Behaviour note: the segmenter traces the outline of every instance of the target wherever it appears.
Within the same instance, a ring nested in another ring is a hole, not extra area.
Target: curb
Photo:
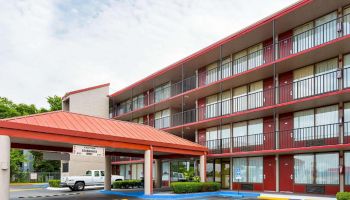
[[[69,191],[71,190],[67,187],[61,188],[52,187],[48,187],[45,189],[52,191]],[[86,186],[85,189],[86,190],[100,189],[104,187],[102,186]]]
[[[36,198],[34,199],[39,198],[43,198],[52,197],[67,196],[78,195],[81,193],[65,193],[63,194],[57,194],[51,195],[33,196],[18,197],[19,199],[23,199],[26,198],[24,199],[30,198],[30,199],[34,198],[32,199]]]

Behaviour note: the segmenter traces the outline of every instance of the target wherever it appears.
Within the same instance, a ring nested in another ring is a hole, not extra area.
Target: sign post
[[[90,156],[105,157],[105,148],[89,146],[74,145],[73,148],[73,154],[76,155]]]
[[[237,180],[238,184],[242,178],[241,175],[241,169],[240,168],[236,168],[235,171],[235,179]],[[238,187],[237,191],[238,189],[238,195],[239,193],[239,185]]]

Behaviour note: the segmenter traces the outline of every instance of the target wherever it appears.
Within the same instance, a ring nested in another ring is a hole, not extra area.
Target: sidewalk
[[[258,197],[259,199],[272,200],[336,200],[336,198],[331,196],[326,196],[316,195],[305,195],[299,194],[301,195],[290,194],[272,193],[260,193],[260,197]]]

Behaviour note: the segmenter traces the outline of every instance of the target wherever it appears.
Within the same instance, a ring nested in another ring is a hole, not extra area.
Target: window
[[[313,182],[313,178],[314,160],[314,156],[312,155],[295,155],[294,158],[294,169],[295,183],[300,184],[312,184]]]
[[[214,180],[214,160],[208,160],[207,162],[206,173],[207,181],[209,182],[213,182]]]
[[[345,152],[344,155],[344,164],[345,166],[344,165],[345,171],[345,185],[350,185],[350,152]]]
[[[293,32],[293,53],[296,53],[312,47],[314,46],[314,32],[313,28],[314,28],[313,22],[310,22],[294,29]]]
[[[247,144],[247,135],[248,131],[247,126],[247,121],[243,122],[241,122],[235,123],[233,125],[233,146],[235,147],[239,147],[246,146]]]
[[[95,177],[99,177],[100,176],[100,172],[99,171],[95,171],[94,174]]]
[[[229,89],[228,91],[222,92],[221,97],[222,99],[221,104],[221,108],[222,112],[221,113],[222,115],[226,115],[231,113],[231,92]]]
[[[233,182],[247,182],[247,159],[245,158],[234,158],[233,161]],[[235,173],[237,169],[239,169],[241,174],[241,179],[239,180],[237,180],[236,175],[236,173]]]
[[[166,109],[155,113],[155,128],[161,129],[162,128],[170,127],[170,110],[168,109]]]
[[[250,157],[248,158],[233,158],[233,181],[236,182],[261,183],[263,182],[263,158],[261,157]],[[236,179],[236,175],[235,170],[239,169],[241,173],[241,179],[239,180]]]
[[[92,176],[92,171],[86,171],[86,174],[84,175],[88,176]]]
[[[344,105],[344,136],[349,136],[350,134],[350,102],[346,103]]]
[[[105,176],[104,173],[104,171],[101,171],[101,176]]]
[[[294,139],[296,141],[306,140],[310,140],[313,139],[314,133],[313,129],[314,123],[314,110],[312,109],[310,110],[308,110],[296,112],[294,114]]]
[[[339,153],[317,153],[319,154],[314,154],[294,155],[294,182],[298,184],[339,184]]]
[[[315,74],[315,81],[314,79],[315,85],[315,89],[314,89],[316,94],[319,94],[336,90],[338,89],[337,69],[338,67],[338,60],[339,59],[336,58],[321,62],[317,64],[316,63]]]
[[[263,120],[261,119],[258,119],[254,120],[250,120],[248,123],[248,145],[259,145],[263,144]]]
[[[248,176],[248,182],[253,183],[262,183],[263,181],[263,158],[261,157],[252,157],[248,159],[249,162],[248,169],[249,178]]]
[[[206,84],[209,84],[214,82],[218,80],[218,63],[216,62],[214,63],[213,63],[207,66],[207,69]]]
[[[137,164],[137,175],[136,176],[137,180],[141,180],[141,179],[143,176],[143,165],[144,164],[141,163]]]
[[[350,87],[350,54],[346,54],[348,55],[345,55],[343,60],[344,60],[344,87],[346,88]],[[350,15],[349,16],[350,18]],[[350,32],[350,29],[349,30]]]
[[[294,113],[294,141],[310,140],[328,138],[338,137],[338,130],[339,132],[338,125],[338,105],[331,105],[333,106],[328,106],[315,109],[306,110],[297,112]]]
[[[346,8],[345,8],[343,12],[343,34],[346,35],[350,34],[350,7]]]
[[[335,153],[331,154],[316,154],[316,184],[339,184],[339,157],[338,153]]]
[[[337,12],[333,12],[331,13],[326,15],[322,17],[315,20],[315,45],[319,45],[332,40],[336,38],[337,36],[337,22],[336,20],[337,16]]]
[[[239,52],[235,54],[234,53],[233,60],[234,58],[233,65],[234,74],[238,74],[243,72],[247,70],[248,68],[247,55],[247,51],[246,50]]]
[[[231,136],[231,125],[225,125],[221,127],[221,136],[222,142],[221,140],[222,148],[231,148],[231,142],[230,144]]]
[[[236,112],[240,111],[247,110],[247,86],[240,86],[242,87],[235,88],[233,94],[234,92],[233,101],[233,111]]]
[[[221,75],[223,79],[228,77],[232,75],[231,60],[231,58],[229,57],[222,60],[221,72]]]
[[[133,110],[139,109],[143,107],[144,107],[144,95],[142,94],[140,95],[139,95],[133,98]]]
[[[263,81],[260,81],[256,82],[249,84],[249,89],[248,98],[249,106],[248,104],[249,109],[257,108],[262,106],[263,104]]]
[[[310,96],[314,94],[314,82],[313,78],[314,74],[314,67],[313,65],[309,65],[311,66],[304,67],[293,71],[293,78],[294,76],[293,83],[293,95],[294,99],[302,98],[303,97]]]
[[[219,148],[220,141],[219,143],[218,138],[219,140],[218,136],[218,132],[217,127],[214,127],[206,129],[206,141],[208,149],[215,149]]]
[[[141,117],[133,119],[133,122],[136,123],[143,124],[143,117]]]
[[[253,120],[235,123],[233,125],[233,143],[234,147],[240,147],[250,145],[259,145],[263,144],[263,120],[261,119],[257,119]]]
[[[126,169],[125,165],[120,165],[120,174],[118,175],[125,177],[126,179]]]
[[[65,173],[69,172],[69,163],[68,162],[66,163],[62,163],[62,172]]]
[[[316,127],[316,139],[338,137],[338,130],[339,132],[338,123],[338,105],[332,105],[334,106],[329,106],[316,109],[316,114],[315,119],[316,119],[315,123]]]
[[[219,111],[218,107],[219,109],[218,99],[218,95],[216,95],[218,94],[206,97],[206,117],[209,118],[215,117],[218,116]]]
[[[168,83],[165,84],[160,86],[155,89],[155,102],[159,102],[164,99],[166,99],[170,97],[170,89],[171,85],[169,81]]]
[[[258,44],[249,48],[248,49],[248,69],[252,69],[263,64],[263,50],[262,52],[263,46],[261,42],[260,44]]]
[[[162,181],[169,181],[170,169],[170,167],[169,162],[162,162]]]
[[[131,167],[131,178],[132,180],[136,180],[137,178],[137,164],[132,164]]]

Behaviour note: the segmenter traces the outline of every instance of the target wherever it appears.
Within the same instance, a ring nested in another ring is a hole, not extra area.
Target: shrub
[[[336,195],[336,199],[339,200],[350,200],[350,192],[338,192]]]
[[[137,187],[141,187],[142,185],[142,181],[140,180],[124,180],[122,181],[114,181],[113,184],[113,188],[116,189],[125,189]]]
[[[203,192],[214,191],[218,191],[221,187],[220,183],[212,182],[174,182],[176,183],[171,183],[171,187],[174,193],[190,193]]]
[[[48,182],[50,187],[60,187],[60,185],[61,181],[59,180],[53,179],[55,180],[49,180],[49,182]]]

